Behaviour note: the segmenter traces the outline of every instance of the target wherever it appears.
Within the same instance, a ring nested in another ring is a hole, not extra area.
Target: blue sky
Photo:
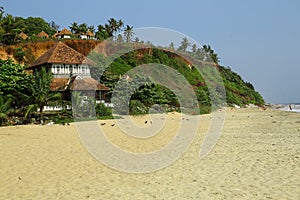
[[[298,63],[300,55],[300,1],[294,0],[253,0],[249,1],[229,0],[225,1],[219,0],[204,1],[198,0],[153,0],[149,1],[137,0],[126,1],[118,0],[105,1],[93,0],[80,1],[76,0],[69,1],[55,0],[48,1],[42,0],[28,0],[24,1],[16,0],[0,0],[0,4],[4,7],[5,12],[17,16],[27,17],[32,16],[39,16],[48,21],[54,20],[61,28],[67,27],[74,21],[81,23],[85,22],[90,25],[104,24],[111,17],[122,20],[136,28],[147,27],[160,27],[172,29],[187,35],[201,44],[209,44],[218,54],[222,65],[231,67],[231,69],[241,75],[244,80],[251,82],[254,86],[263,96],[268,103],[281,103],[300,102],[300,94],[299,90],[300,80],[300,67]]]

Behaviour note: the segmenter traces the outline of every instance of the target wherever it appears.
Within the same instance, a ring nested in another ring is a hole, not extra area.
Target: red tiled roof
[[[29,68],[32,68],[47,64],[83,64],[96,65],[94,62],[87,58],[82,54],[73,49],[65,44],[61,42],[59,42],[53,46],[44,54],[29,66]]]

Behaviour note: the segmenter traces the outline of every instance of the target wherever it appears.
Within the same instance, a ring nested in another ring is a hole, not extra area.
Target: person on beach
[[[289,105],[289,108],[292,112],[292,107],[293,106]]]

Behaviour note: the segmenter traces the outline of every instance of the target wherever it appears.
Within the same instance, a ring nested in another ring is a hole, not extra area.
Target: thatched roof
[[[29,37],[23,32],[22,32],[18,35],[23,39],[25,40]]]
[[[46,32],[42,31],[37,35],[37,37],[42,38],[48,38],[49,36]]]
[[[71,31],[65,28],[63,30],[58,33],[58,35],[71,35],[72,34]]]
[[[53,46],[45,53],[29,66],[29,68],[32,68],[48,64],[81,64],[96,65],[95,63],[83,55],[72,48],[61,42],[58,42]]]
[[[83,91],[86,90],[108,91],[110,89],[92,78],[82,78],[77,79],[76,77],[78,76],[75,76],[71,78],[53,78],[51,81],[50,87],[52,91],[64,91],[68,89],[73,90]]]
[[[57,32],[53,34],[52,38],[57,38],[57,37],[59,34],[59,32]]]
[[[94,37],[96,35],[94,34],[93,34],[89,29],[86,33],[87,36]]]

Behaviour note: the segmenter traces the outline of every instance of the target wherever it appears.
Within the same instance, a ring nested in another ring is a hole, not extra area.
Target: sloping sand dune
[[[67,126],[56,125],[46,126],[26,126],[4,127],[0,128],[0,199],[300,199],[300,113],[294,113],[270,110],[253,109],[227,109],[226,118],[222,134],[217,144],[211,153],[205,159],[199,160],[199,151],[209,125],[211,115],[202,115],[198,131],[192,144],[179,160],[167,167],[154,172],[143,174],[133,174],[112,169],[104,165],[91,156],[81,142],[74,124]],[[150,138],[138,140],[129,138],[121,132],[113,120],[99,121],[99,126],[107,133],[107,137],[117,146],[137,153],[151,151],[164,146],[171,140],[181,119],[179,114],[167,114],[165,127],[160,134]],[[133,119],[141,126],[145,125],[145,121],[150,122],[146,115]]]

